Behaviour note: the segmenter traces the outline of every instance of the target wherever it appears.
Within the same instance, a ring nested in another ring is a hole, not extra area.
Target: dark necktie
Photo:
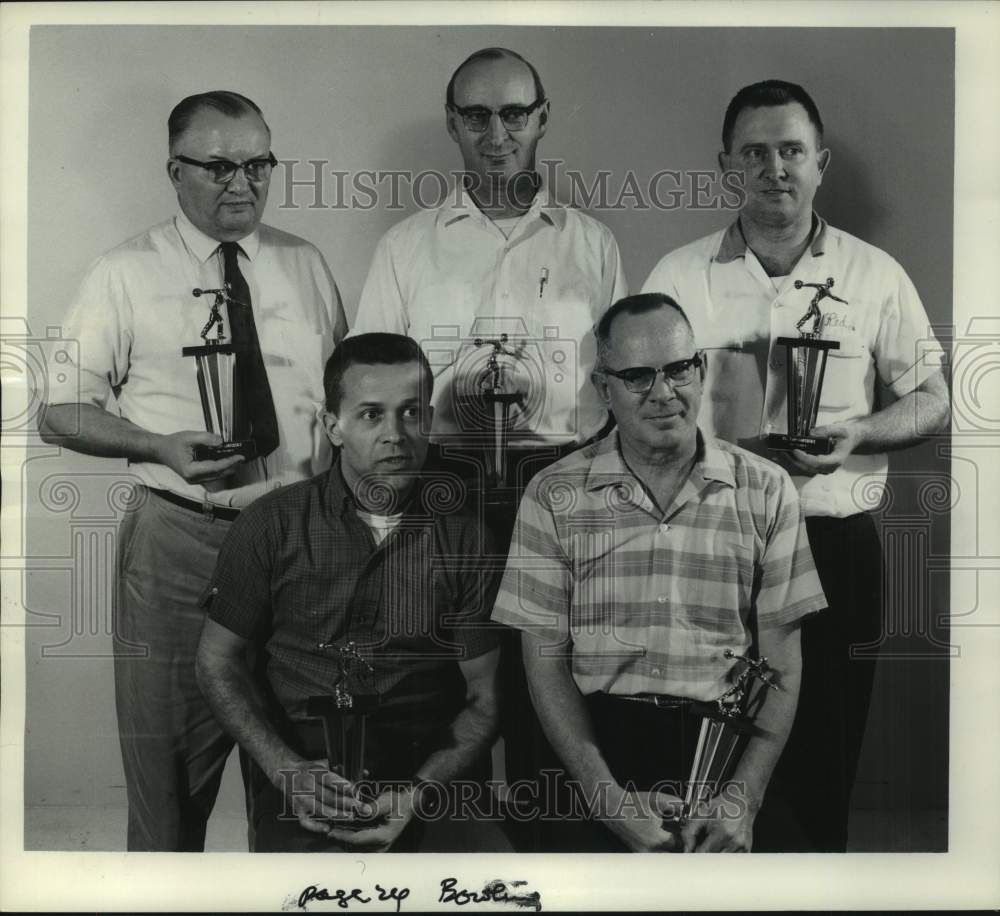
[[[229,286],[231,298],[236,302],[228,308],[231,339],[237,351],[236,364],[237,393],[234,425],[237,438],[251,438],[256,442],[256,457],[263,457],[274,451],[279,441],[277,419],[254,321],[248,284],[239,267],[238,260],[239,246],[234,242],[223,242],[220,246],[224,262],[224,280]]]

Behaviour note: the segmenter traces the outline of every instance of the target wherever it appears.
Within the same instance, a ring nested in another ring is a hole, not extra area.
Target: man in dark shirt
[[[494,740],[497,722],[496,640],[487,625],[497,578],[481,561],[486,549],[478,522],[462,510],[458,482],[447,478],[421,479],[431,418],[432,376],[424,354],[411,338],[381,333],[348,338],[333,352],[324,374],[326,433],[341,454],[331,471],[266,496],[242,513],[223,545],[206,603],[211,606],[196,659],[200,685],[219,720],[252,759],[252,851],[412,850],[419,839],[420,815],[441,802],[440,787],[473,769]],[[355,697],[355,711],[368,708],[365,769],[376,789],[366,795],[360,780],[327,752],[322,719],[310,718],[309,698],[335,696],[339,687]],[[420,804],[434,786],[433,805]],[[250,648],[258,650],[253,668],[247,659]]]

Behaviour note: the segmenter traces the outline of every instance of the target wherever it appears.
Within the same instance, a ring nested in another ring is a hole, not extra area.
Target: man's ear
[[[817,160],[820,177],[820,185],[831,160],[831,153],[829,149],[823,149],[818,151],[817,156]]]
[[[445,105],[446,117],[446,128],[449,135],[454,142],[459,143],[459,137],[457,121],[458,114],[450,109]]]
[[[339,429],[339,421],[337,416],[331,412],[324,409],[320,414],[324,429],[328,439],[333,445],[339,448],[343,443],[343,438]]]
[[[599,397],[610,410],[610,395],[608,383],[606,375],[598,370],[591,371],[590,379]]]
[[[178,188],[181,180],[180,173],[181,163],[172,158],[168,158],[166,165],[166,170],[171,183],[176,190]]]
[[[700,365],[699,369],[700,377],[700,381],[703,382],[705,378],[707,370],[707,355],[704,350],[700,350],[698,353],[700,357]]]
[[[550,103],[547,99],[540,108],[539,111],[539,137],[544,136],[547,126],[548,117],[550,108]]]

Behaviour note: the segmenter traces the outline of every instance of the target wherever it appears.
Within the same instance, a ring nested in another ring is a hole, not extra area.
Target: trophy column
[[[818,303],[825,297],[846,304],[844,300],[829,292],[835,283],[832,277],[824,283],[806,283],[797,279],[794,284],[795,288],[811,287],[817,290],[807,311],[797,323],[799,337],[777,337],[776,346],[785,347],[787,434],[771,433],[765,438],[769,449],[783,451],[800,450],[809,454],[824,455],[833,451],[834,443],[830,437],[817,437],[809,434],[816,424],[829,351],[841,348],[839,341],[821,338],[822,316]],[[813,321],[811,331],[803,330],[809,321]]]
[[[370,778],[368,750],[368,718],[379,706],[379,697],[372,689],[362,695],[357,690],[357,671],[363,670],[371,682],[374,678],[374,668],[360,655],[354,642],[341,645],[319,643],[319,649],[337,649],[339,676],[332,695],[308,697],[306,712],[308,717],[322,719],[329,768],[337,768],[344,777],[354,783]]]
[[[218,445],[197,445],[194,449],[195,460],[217,460],[241,454],[249,461],[256,456],[256,442],[252,439],[237,439],[234,424],[236,399],[241,396],[235,383],[236,349],[225,337],[221,308],[230,302],[228,284],[222,289],[204,289],[196,288],[192,291],[195,298],[209,293],[215,296],[208,321],[200,334],[205,345],[182,348],[182,356],[195,358],[198,384],[206,430],[220,436],[224,442]],[[214,326],[218,329],[215,338],[207,336]]]

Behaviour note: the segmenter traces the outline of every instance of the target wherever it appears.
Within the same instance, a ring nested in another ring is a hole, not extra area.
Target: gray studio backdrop
[[[954,35],[947,29],[448,28],[442,27],[34,27],[30,47],[28,320],[36,338],[55,334],[76,286],[93,257],[174,212],[174,197],[165,172],[167,113],[182,96],[214,88],[236,89],[259,102],[272,129],[275,155],[300,164],[275,169],[266,221],[313,241],[328,260],[352,319],[375,243],[385,229],[414,209],[413,194],[404,182],[394,211],[386,178],[375,206],[364,192],[349,208],[330,173],[450,170],[459,167],[458,151],[444,130],[443,91],[452,69],[471,51],[493,44],[514,48],[538,65],[553,110],[539,156],[564,163],[590,183],[609,171],[607,204],[616,202],[631,170],[642,194],[623,197],[620,208],[590,208],[612,229],[620,245],[631,290],[637,291],[662,253],[728,223],[733,213],[714,208],[659,209],[647,195],[649,179],[659,172],[714,169],[724,105],[740,86],[770,76],[801,82],[813,93],[826,123],[832,164],[817,204],[830,222],[893,253],[915,281],[934,325],[951,324],[954,107]],[[34,451],[21,484],[27,509],[24,602],[28,610],[25,803],[29,806],[123,807],[124,792],[115,725],[110,652],[110,592],[124,462],[92,460],[42,447]],[[871,848],[943,849],[946,843],[948,693],[946,634],[933,621],[948,610],[948,463],[930,442],[894,460],[893,504],[879,514],[889,558],[886,637],[856,803]],[[230,768],[220,806],[239,812],[238,782]],[[310,160],[321,160],[322,187],[287,187],[315,176]],[[438,194],[434,178],[420,184],[425,200]],[[661,201],[675,184],[659,184]]]

